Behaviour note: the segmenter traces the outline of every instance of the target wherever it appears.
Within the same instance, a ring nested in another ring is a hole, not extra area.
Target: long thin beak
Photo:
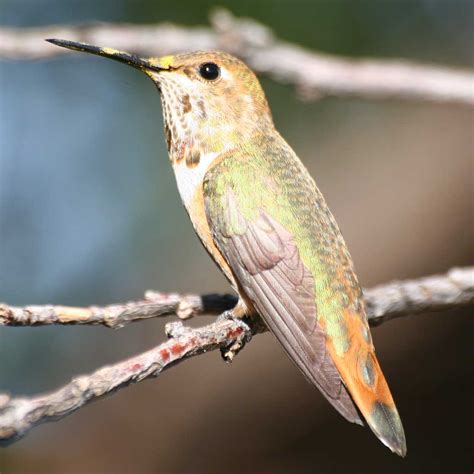
[[[55,45],[73,50],[89,53],[113,59],[127,64],[135,68],[142,70],[162,71],[170,68],[160,66],[156,60],[156,62],[151,59],[146,59],[124,52],[116,50],[110,48],[93,46],[88,44],[58,39],[47,39],[45,40]]]

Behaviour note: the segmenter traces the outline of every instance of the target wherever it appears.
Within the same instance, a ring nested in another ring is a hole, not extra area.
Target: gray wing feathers
[[[218,244],[246,293],[261,316],[293,360],[311,382],[315,384],[337,410],[349,421],[362,424],[357,410],[341,379],[339,374],[326,348],[326,336],[318,324],[314,290],[314,280],[312,275],[302,262],[299,252],[290,233],[262,210],[260,216],[255,220],[247,221],[241,216],[237,217],[239,232],[216,235]],[[235,202],[228,202],[235,219],[237,211]]]

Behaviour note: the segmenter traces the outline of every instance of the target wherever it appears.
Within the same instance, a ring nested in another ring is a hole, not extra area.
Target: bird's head
[[[189,147],[190,142],[199,147],[201,152],[212,152],[244,144],[254,133],[273,125],[271,114],[263,91],[254,73],[240,60],[229,54],[220,52],[198,52],[153,58],[143,58],[117,50],[64,40],[50,39],[51,43],[71,49],[90,53],[120,61],[140,70],[149,76],[160,90],[162,98],[166,137],[172,160],[179,159],[179,155],[184,145]]]

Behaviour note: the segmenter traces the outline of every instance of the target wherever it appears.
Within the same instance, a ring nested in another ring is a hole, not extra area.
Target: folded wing
[[[326,348],[326,335],[317,322],[317,311],[314,292],[314,279],[311,273],[304,265],[291,234],[264,210],[260,210],[258,216],[253,220],[247,220],[241,214],[235,197],[230,189],[225,197],[227,213],[221,214],[216,237],[219,246],[245,292],[273,333],[293,360],[309,380],[316,385],[334,407],[349,421],[362,424],[358,413]],[[237,231],[229,231],[230,222]],[[212,220],[212,211],[207,214]]]

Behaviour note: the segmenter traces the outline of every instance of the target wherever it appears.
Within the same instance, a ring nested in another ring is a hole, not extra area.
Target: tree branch
[[[184,319],[199,315],[212,315],[219,314],[233,307],[237,301],[236,296],[228,294],[182,295],[175,293],[166,294],[153,291],[147,291],[143,300],[133,301],[105,306],[75,307],[47,305],[33,305],[22,307],[15,307],[0,303],[0,326],[38,326],[55,324],[70,325],[102,325],[112,328],[120,328],[131,322],[158,317],[174,315]],[[446,274],[427,277],[413,280],[397,281],[364,290],[364,298],[370,324],[375,325],[392,318],[426,312],[444,310],[474,304],[474,267],[452,269]]]
[[[228,320],[220,320],[212,324],[198,329],[185,328],[180,322],[167,324],[167,333],[171,339],[148,351],[110,366],[106,366],[89,375],[77,377],[60,389],[45,395],[29,398],[11,398],[5,394],[0,394],[0,444],[7,444],[18,439],[37,424],[62,418],[72,413],[89,402],[99,399],[119,389],[151,377],[157,377],[164,370],[170,366],[191,357],[228,345],[239,344],[243,347],[243,339],[246,334],[244,324]]]
[[[218,348],[225,349],[230,360],[243,346],[249,335],[247,326],[239,322],[221,318],[209,325],[196,329],[184,327],[181,322],[167,324],[166,332],[171,339],[144,353],[112,365],[104,367],[89,375],[77,377],[62,388],[51,393],[30,398],[11,398],[5,394],[0,394],[0,442],[8,443],[20,438],[35,425],[48,421],[56,420],[68,415],[88,403],[129,385],[151,377],[156,377],[165,369],[186,359]],[[102,307],[76,308],[57,306],[31,306],[23,308],[15,308],[4,305],[0,308],[0,324],[15,326],[54,324],[103,324],[108,327],[121,327],[129,322],[154,317],[175,314],[183,318],[201,314],[216,313],[232,307],[236,300],[232,295],[209,295],[205,296],[168,294],[148,292],[144,300]],[[474,266],[461,269],[453,269],[445,275],[432,276],[419,279],[394,282],[365,290],[364,295],[370,324],[377,324],[395,317],[431,311],[436,311],[474,305]],[[253,334],[265,330],[256,324],[252,329]]]
[[[22,307],[15,307],[0,303],[0,326],[39,326],[55,324],[70,325],[103,325],[110,328],[120,328],[131,322],[157,317],[173,315],[177,316],[181,319],[187,319],[198,314],[212,315],[219,314],[233,307],[237,301],[237,296],[228,294],[186,295],[161,293],[150,290],[146,292],[143,300],[133,301],[105,306],[75,307],[51,305],[33,305]]]
[[[186,27],[165,23],[153,25],[114,24],[100,23],[76,26],[51,26],[35,28],[0,28],[0,58],[19,59],[36,59],[68,54],[68,50],[45,43],[44,38],[54,37],[129,50],[141,55],[154,56],[188,51],[217,49],[230,52],[244,59],[256,72],[268,75],[276,81],[294,85],[306,100],[313,100],[323,96],[359,97],[371,99],[388,99],[419,100],[474,105],[474,75],[472,71],[423,65],[401,60],[363,59],[352,59],[311,51],[290,43],[278,40],[269,28],[251,19],[236,17],[226,10],[217,9],[210,18],[212,28],[198,27]]]

